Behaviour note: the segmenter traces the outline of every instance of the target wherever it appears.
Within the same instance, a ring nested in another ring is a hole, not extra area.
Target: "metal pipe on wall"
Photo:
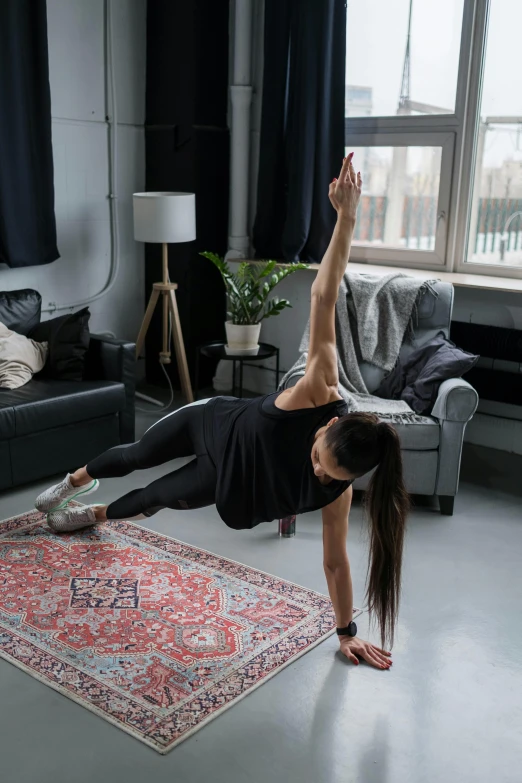
[[[227,259],[240,259],[248,257],[250,249],[250,240],[248,234],[248,212],[250,140],[250,110],[252,99],[251,68],[253,0],[235,0],[233,78],[230,93],[232,110],[231,127],[231,171],[230,194],[230,224]]]
[[[49,302],[47,307],[43,307],[41,312],[53,314],[58,311],[70,310],[90,304],[105,296],[114,288],[118,275],[120,263],[120,243],[117,186],[118,162],[118,118],[115,67],[114,47],[115,35],[113,13],[113,0],[105,0],[104,5],[105,48],[105,59],[104,68],[106,81],[105,90],[106,114],[106,121],[109,137],[108,159],[109,169],[109,185],[110,191],[108,195],[110,215],[111,247],[110,267],[107,282],[97,293],[66,304],[57,304],[53,302]]]

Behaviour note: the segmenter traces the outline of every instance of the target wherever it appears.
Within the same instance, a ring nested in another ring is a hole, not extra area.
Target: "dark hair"
[[[402,559],[405,524],[409,506],[409,498],[403,482],[402,461],[398,434],[390,424],[381,421],[374,413],[352,413],[343,417],[326,431],[325,444],[332,452],[339,466],[356,476],[361,476],[375,468],[366,493],[366,506],[370,523],[370,547],[367,580],[367,598],[370,615],[376,618],[380,628],[382,645],[388,639],[393,644],[394,630],[398,612],[400,593]]]

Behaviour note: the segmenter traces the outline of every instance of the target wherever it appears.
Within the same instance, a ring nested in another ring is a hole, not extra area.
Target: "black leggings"
[[[206,450],[204,435],[204,410],[206,401],[186,406],[165,417],[148,429],[139,442],[129,445],[112,448],[95,459],[86,466],[88,474],[93,478],[101,479],[125,476],[136,470],[152,468],[181,457],[196,456],[194,460],[179,469],[168,474],[141,489],[135,489],[109,505],[107,511],[107,519],[125,519],[141,515],[150,516],[165,507],[179,510],[199,508],[214,504],[217,477],[215,467]]]

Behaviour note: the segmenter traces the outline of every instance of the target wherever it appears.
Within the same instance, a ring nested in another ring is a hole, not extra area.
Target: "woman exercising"
[[[337,213],[337,223],[311,292],[310,343],[305,375],[292,389],[252,399],[218,397],[193,403],[167,416],[152,426],[136,444],[114,447],[39,496],[35,508],[48,513],[48,525],[56,532],[72,531],[108,520],[127,520],[149,517],[166,507],[178,510],[193,509],[215,504],[221,517],[230,528],[242,529],[287,516],[322,508],[325,575],[337,622],[341,651],[356,665],[361,657],[376,668],[387,669],[391,664],[390,653],[358,638],[352,616],[353,600],[351,576],[346,544],[353,480],[375,468],[367,493],[370,528],[370,554],[367,598],[369,610],[378,619],[383,647],[386,639],[392,640],[398,608],[403,540],[408,497],[403,484],[400,447],[396,431],[373,414],[348,412],[339,394],[335,326],[335,308],[339,287],[347,265],[361,190],[361,178],[352,167],[353,152],[344,160],[340,176],[329,185],[329,198]],[[69,506],[68,502],[97,490],[100,479],[125,476],[137,470],[153,468],[176,458],[196,456],[190,463],[140,489],[135,489],[109,505]]]

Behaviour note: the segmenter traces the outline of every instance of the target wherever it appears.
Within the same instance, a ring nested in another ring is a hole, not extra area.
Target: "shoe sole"
[[[39,509],[36,507],[38,511],[42,512],[47,514],[53,511],[62,509],[66,507],[69,503],[73,501],[77,498],[93,493],[99,488],[99,481],[96,479],[94,479],[93,484],[82,489],[76,493],[72,496],[66,499],[60,504],[49,509]]]

